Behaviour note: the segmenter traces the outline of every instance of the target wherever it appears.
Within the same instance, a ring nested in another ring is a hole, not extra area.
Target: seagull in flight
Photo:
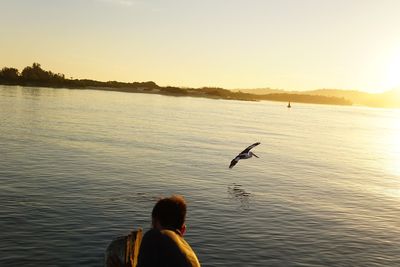
[[[253,156],[260,158],[252,152],[250,150],[256,146],[260,144],[260,142],[258,142],[251,145],[244,150],[235,157],[231,162],[229,168],[233,168],[238,162],[239,160],[243,159],[247,159],[252,157]]]

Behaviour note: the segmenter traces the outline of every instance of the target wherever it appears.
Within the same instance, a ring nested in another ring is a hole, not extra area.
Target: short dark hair
[[[152,218],[160,223],[162,227],[169,228],[177,229],[181,229],[184,224],[186,215],[186,204],[185,200],[182,196],[174,195],[173,196],[161,199],[157,202],[152,211]]]

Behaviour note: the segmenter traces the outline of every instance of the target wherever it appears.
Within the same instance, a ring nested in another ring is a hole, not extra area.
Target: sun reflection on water
[[[400,112],[397,110],[393,110],[394,116],[387,120],[384,130],[381,136],[382,140],[385,163],[384,170],[389,173],[388,181],[388,185],[385,190],[385,195],[391,197],[400,198],[400,137],[399,139],[400,131]]]
[[[388,166],[387,167],[390,172],[391,173],[395,175],[400,177],[400,140],[399,136],[400,134],[400,124],[395,124],[397,125],[392,125],[387,128],[389,128],[382,138],[384,138],[385,147],[385,151],[388,162]],[[400,122],[400,118],[396,121]]]

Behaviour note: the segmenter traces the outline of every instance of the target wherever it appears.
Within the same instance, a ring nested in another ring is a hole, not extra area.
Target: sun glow
[[[386,75],[385,80],[382,86],[386,88],[384,89],[392,89],[396,87],[400,87],[400,51],[398,51],[390,60],[386,71]]]

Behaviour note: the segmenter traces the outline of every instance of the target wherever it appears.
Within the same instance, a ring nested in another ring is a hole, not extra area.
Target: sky
[[[0,67],[14,67],[20,70],[34,62],[40,63],[43,69],[65,74],[69,78],[85,78],[103,81],[143,82],[152,80],[161,86],[174,86],[195,88],[209,86],[231,89],[269,88],[291,90],[311,90],[325,88],[381,92],[400,86],[400,1],[396,0],[64,0],[0,0]]]

